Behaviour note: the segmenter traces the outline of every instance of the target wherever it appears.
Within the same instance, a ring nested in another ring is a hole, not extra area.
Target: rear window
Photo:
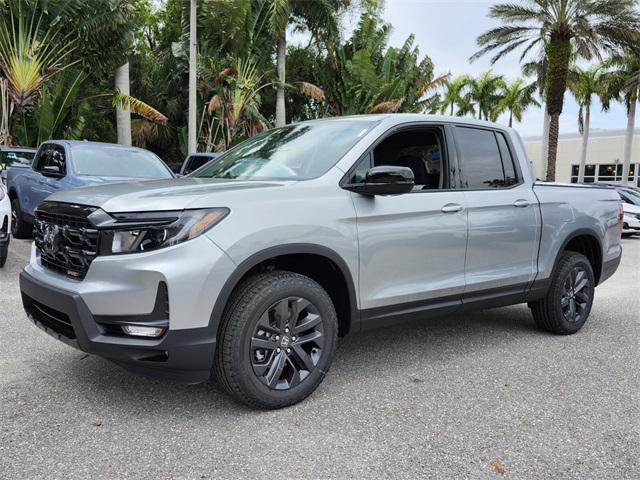
[[[35,152],[12,151],[0,151],[0,168],[7,168],[13,166],[30,166],[35,154]]]
[[[75,170],[79,176],[119,177],[126,178],[159,179],[172,178],[173,176],[169,169],[159,157],[147,151],[113,147],[97,147],[88,145],[73,147],[72,152],[72,159]]]
[[[506,187],[517,183],[512,160],[504,138],[490,130],[465,127],[456,127],[456,142],[461,158],[461,173],[464,188],[471,189],[489,189]],[[500,148],[498,139],[501,139],[504,145]],[[503,155],[505,161],[503,166]]]

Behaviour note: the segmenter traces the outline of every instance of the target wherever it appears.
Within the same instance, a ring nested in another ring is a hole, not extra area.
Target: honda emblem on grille
[[[46,224],[42,227],[43,233],[42,244],[42,248],[45,253],[49,255],[54,255],[58,252],[59,248],[59,240],[60,228],[56,225]]]

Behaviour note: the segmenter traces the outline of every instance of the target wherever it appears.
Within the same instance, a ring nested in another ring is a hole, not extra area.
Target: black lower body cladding
[[[148,376],[171,379],[186,383],[196,383],[209,380],[215,351],[215,330],[208,328],[181,330],[168,330],[160,339],[144,339],[107,334],[96,321],[85,303],[78,295],[43,284],[27,273],[23,271],[20,275],[20,285],[24,307],[31,321],[50,335],[68,345],[84,352],[104,357],[131,371]]]

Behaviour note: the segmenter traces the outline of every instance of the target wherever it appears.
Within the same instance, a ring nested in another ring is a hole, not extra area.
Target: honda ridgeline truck
[[[448,117],[396,114],[316,120],[273,129],[248,140],[184,178],[97,186],[53,193],[35,212],[35,238],[30,263],[20,276],[23,303],[30,320],[54,337],[82,351],[102,356],[133,371],[188,382],[203,382],[213,377],[237,400],[258,408],[279,408],[301,401],[316,389],[329,369],[339,336],[401,321],[528,302],[537,325],[554,334],[574,334],[587,322],[597,287],[614,273],[621,259],[621,213],[619,196],[609,188],[534,182],[520,138],[514,130],[486,122]]]

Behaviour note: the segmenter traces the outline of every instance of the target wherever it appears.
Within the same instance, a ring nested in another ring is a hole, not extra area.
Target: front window
[[[375,123],[370,121],[347,121],[334,120],[323,122],[291,125],[271,130],[252,138],[232,149],[210,165],[204,167],[192,176],[204,178],[305,180],[318,177],[324,174],[331,168],[362,138],[369,132]]]
[[[72,151],[72,158],[76,173],[81,176],[113,177],[151,179],[164,179],[173,177],[169,169],[160,158],[150,152],[116,147],[92,146],[75,146]]]

